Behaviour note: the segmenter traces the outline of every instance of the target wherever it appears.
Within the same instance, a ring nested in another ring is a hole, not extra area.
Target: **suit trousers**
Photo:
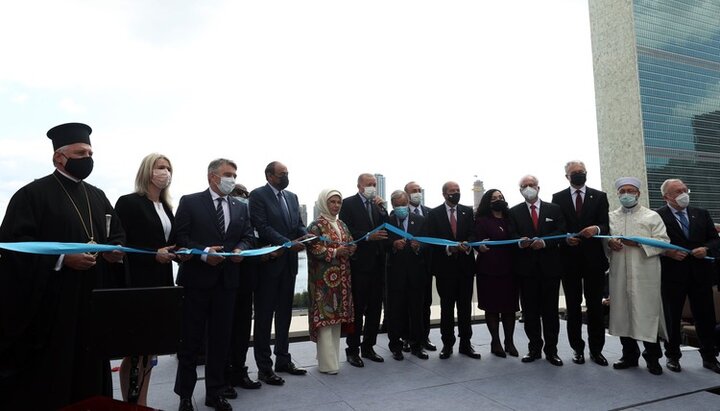
[[[388,327],[389,347],[390,351],[399,351],[403,348],[401,338],[407,338],[414,348],[419,348],[421,343],[425,341],[426,336],[423,323],[424,295],[424,280],[422,286],[407,284],[403,287],[388,288],[387,297],[387,305],[389,317]]]
[[[442,273],[438,273],[436,277],[438,291],[441,301],[441,334],[443,344],[452,348],[456,340],[454,332],[455,316],[455,310],[457,307],[457,312],[458,334],[462,342],[469,342],[472,336],[471,320],[473,284],[473,277],[472,273],[463,272],[459,269],[455,271],[446,271]]]
[[[567,332],[570,345],[575,351],[583,353],[585,346],[585,342],[582,337],[582,301],[584,295],[587,312],[588,345],[590,353],[597,354],[602,352],[605,340],[604,312],[602,302],[605,280],[603,272],[592,271],[583,263],[567,262],[571,264],[572,270],[567,269],[562,279],[562,283],[565,296],[567,319]]]
[[[682,355],[680,350],[681,338],[681,317],[686,297],[687,296],[695,323],[696,332],[700,342],[700,354],[704,360],[715,360],[714,331],[716,322],[714,308],[713,291],[709,284],[699,284],[688,277],[684,281],[675,282],[663,281],[661,287],[664,312],[669,339],[665,344],[665,354],[666,358],[679,359]]]
[[[232,329],[232,335],[229,362],[229,370],[232,372],[237,372],[242,368],[246,366],[247,354],[251,332],[253,309],[253,299],[255,283],[255,274],[254,267],[251,269],[242,271],[240,275],[240,283],[237,292]]]
[[[341,329],[341,324],[336,324],[318,328],[317,347],[318,370],[321,372],[337,372],[339,369],[339,353]]]
[[[425,286],[425,292],[423,304],[423,323],[424,339],[425,341],[429,340],[431,311],[433,291],[433,276],[428,274],[427,278],[427,282]]]
[[[225,372],[231,339],[232,317],[236,295],[236,288],[226,288],[221,281],[208,289],[185,287],[184,292],[182,333],[182,339],[177,355],[179,360],[174,391],[182,398],[188,398],[192,397],[197,378],[197,357],[201,352],[204,338],[207,334],[205,375],[206,395],[212,397],[219,394],[226,387]]]
[[[352,269],[351,279],[354,308],[354,329],[352,333],[348,334],[346,341],[348,347],[347,351],[351,353],[357,353],[360,347],[364,349],[370,349],[376,344],[380,323],[383,290],[382,289],[383,268],[379,263],[374,270],[368,271],[363,271]]]
[[[271,339],[271,331],[274,315],[275,333],[275,343],[273,352],[276,358],[275,368],[280,369],[288,366],[291,361],[291,357],[289,353],[289,331],[292,314],[292,307],[296,276],[287,270],[283,270],[279,273],[262,269],[268,267],[264,267],[259,270],[255,295],[254,353],[256,363],[259,370],[265,372],[272,371],[273,364],[270,347]]]
[[[619,337],[622,345],[622,358],[626,360],[637,361],[641,354],[638,345],[638,340],[628,337]],[[647,360],[656,360],[662,357],[662,353],[659,342],[654,343],[643,341],[644,349],[642,356]]]
[[[552,355],[557,354],[557,347],[559,328],[558,306],[560,277],[525,276],[521,278],[521,300],[525,332],[529,340],[528,348],[530,352],[539,353],[542,348],[546,355]]]

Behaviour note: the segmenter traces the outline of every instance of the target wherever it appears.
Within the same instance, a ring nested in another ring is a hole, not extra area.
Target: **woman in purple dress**
[[[518,353],[513,341],[513,337],[519,298],[517,285],[512,272],[512,245],[496,246],[489,247],[480,245],[476,263],[478,302],[478,307],[485,311],[486,322],[491,336],[491,353],[505,358],[507,354],[517,357]],[[484,194],[477,209],[475,220],[477,238],[481,240],[509,240],[508,213],[508,205],[502,193],[496,189],[491,189]],[[499,332],[499,325],[502,320],[505,347],[500,343]]]

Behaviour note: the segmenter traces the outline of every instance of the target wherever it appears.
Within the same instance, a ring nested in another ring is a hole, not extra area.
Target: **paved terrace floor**
[[[291,343],[290,351],[296,363],[308,369],[308,375],[302,377],[280,374],[287,382],[281,387],[264,385],[260,390],[238,390],[238,398],[230,401],[235,410],[306,410],[310,411],[355,410],[605,410],[617,409],[640,410],[720,410],[720,396],[709,391],[720,389],[720,376],[703,368],[699,354],[691,348],[685,350],[681,363],[684,370],[674,374],[666,369],[660,377],[648,373],[642,360],[639,368],[621,371],[587,362],[583,365],[573,364],[565,332],[565,322],[561,321],[559,354],[565,363],[561,368],[553,366],[543,359],[529,364],[521,363],[519,358],[499,358],[489,353],[490,337],[485,324],[474,324],[472,343],[483,356],[481,360],[473,360],[455,353],[449,360],[439,360],[437,351],[427,360],[421,360],[407,354],[404,361],[393,361],[387,348],[387,335],[380,334],[376,351],[386,359],[384,363],[365,362],[365,368],[354,368],[345,362],[341,352],[341,368],[338,375],[326,375],[318,372],[314,342]],[[166,410],[176,410],[179,400],[173,391],[177,359],[173,356],[162,356],[153,372],[149,396],[149,406]],[[604,353],[610,363],[620,358],[621,346],[617,337],[608,336]],[[198,380],[193,399],[196,410],[206,410],[204,380]],[[519,322],[515,334],[516,345],[523,356],[528,342]],[[431,340],[440,346],[439,329],[432,329]],[[113,373],[116,399],[120,397],[117,373]],[[253,378],[257,377],[254,361],[248,363]],[[198,373],[202,377],[204,369],[199,367]]]

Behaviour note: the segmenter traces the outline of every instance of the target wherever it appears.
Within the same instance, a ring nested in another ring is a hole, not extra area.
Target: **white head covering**
[[[333,216],[330,212],[328,205],[328,200],[334,196],[339,196],[342,200],[342,194],[338,190],[334,189],[323,189],[320,193],[316,202],[316,206],[320,213],[320,216],[329,222],[331,226],[339,236],[342,236],[340,229],[337,223],[338,220],[337,215]]]
[[[615,186],[616,190],[625,185],[631,185],[635,186],[638,190],[641,189],[641,181],[638,179],[634,177],[620,177],[622,178],[618,178],[615,182]]]

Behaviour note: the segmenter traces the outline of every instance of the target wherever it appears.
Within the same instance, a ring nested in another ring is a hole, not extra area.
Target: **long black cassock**
[[[24,254],[0,250],[0,409],[5,401],[14,409],[29,407],[33,409],[55,409],[95,395],[112,395],[108,361],[90,351],[90,296],[93,289],[118,286],[115,279],[121,277],[121,265],[108,263],[99,255],[95,267],[85,271],[78,271],[65,267],[55,272],[58,256]],[[20,189],[11,199],[0,229],[0,242],[49,241],[88,243],[91,235],[98,244],[123,244],[124,234],[120,222],[103,191],[85,182],[75,182],[56,172],[33,182]],[[107,235],[106,214],[112,215],[109,235]]]

